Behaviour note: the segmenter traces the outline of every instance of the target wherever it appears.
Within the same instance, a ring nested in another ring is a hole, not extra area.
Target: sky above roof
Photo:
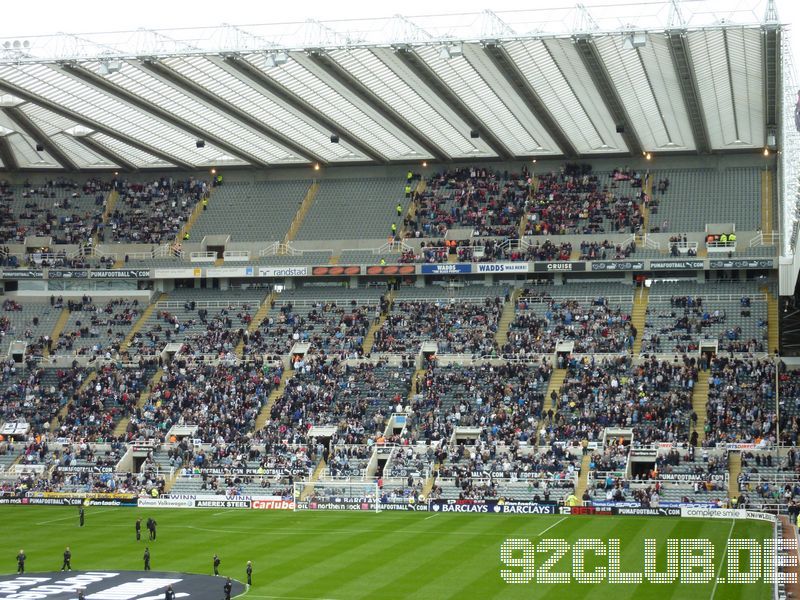
[[[63,32],[70,33],[104,32],[125,30],[212,26],[225,23],[238,25],[268,23],[299,22],[307,19],[328,20],[386,17],[398,12],[406,16],[479,12],[489,7],[496,12],[546,7],[575,7],[576,0],[543,0],[535,4],[527,0],[447,0],[434,4],[427,0],[405,0],[400,6],[365,0],[334,2],[327,0],[306,0],[302,2],[254,2],[250,0],[168,0],[138,0],[135,4],[122,7],[106,0],[81,0],[74,2],[59,0],[40,0],[32,5],[22,2],[13,2],[3,6],[3,18],[0,22],[0,37],[21,37]],[[766,0],[682,0],[681,4],[692,9],[703,6],[731,10],[753,10],[755,19],[763,18]],[[627,8],[619,9],[620,14],[630,15],[635,11],[647,11],[657,3],[646,0],[639,2],[612,0],[581,0],[596,16],[614,14],[614,5],[627,4]],[[780,20],[791,25],[800,14],[800,4],[795,0],[777,0]],[[800,28],[793,33],[794,48],[800,48]]]

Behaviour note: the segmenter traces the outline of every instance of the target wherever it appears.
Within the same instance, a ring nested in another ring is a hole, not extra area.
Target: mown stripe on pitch
[[[569,520],[562,521],[563,516],[543,517],[533,519],[528,516],[519,516],[503,515],[494,518],[498,525],[507,522],[510,526],[498,531],[498,534],[491,544],[481,543],[479,539],[474,548],[465,548],[460,553],[461,564],[449,571],[443,571],[422,587],[419,595],[439,598],[490,597],[502,592],[507,593],[506,588],[513,587],[503,581],[499,572],[505,567],[500,561],[500,548],[505,539],[518,538],[526,538],[535,541],[542,537],[551,538],[563,537],[562,530]],[[527,586],[520,586],[523,597],[529,598],[532,589]],[[468,584],[464,583],[465,577],[471,578]],[[585,525],[576,522],[575,526],[579,528]]]
[[[438,557],[438,548],[442,538],[437,536],[432,527],[421,530],[414,524],[413,529],[409,527],[394,532],[395,539],[388,548],[384,540],[375,540],[376,547],[370,544],[360,548],[357,553],[348,552],[342,558],[348,559],[346,564],[313,582],[313,586],[322,586],[326,594],[336,598],[368,598],[377,597],[382,594],[374,588],[387,585],[387,580],[397,577],[397,573],[409,564],[415,567],[421,563],[427,564],[430,571],[435,563],[427,557]],[[450,532],[470,529],[472,519],[455,519],[448,526]],[[452,536],[445,536],[453,544],[460,544],[470,537]],[[383,593],[382,597],[396,597],[396,591]],[[442,515],[441,523],[447,520],[447,516]],[[310,585],[300,590],[313,589]]]
[[[315,595],[315,593],[299,593],[300,590],[313,590],[314,582],[325,575],[328,570],[336,570],[342,555],[369,544],[376,543],[395,534],[397,529],[396,524],[403,521],[403,512],[386,522],[380,515],[364,515],[364,517],[374,519],[377,525],[373,531],[366,532],[362,530],[349,534],[344,533],[333,536],[322,536],[308,539],[309,548],[304,552],[302,546],[296,548],[300,553],[274,565],[274,570],[279,576],[271,581],[271,589],[276,591],[281,590],[281,586],[288,584],[287,590],[296,595]],[[314,539],[333,540],[328,543],[311,547]],[[305,586],[298,586],[299,582],[305,582]],[[327,594],[316,593],[327,597]]]
[[[443,515],[430,521],[438,521],[437,526],[441,533],[452,530],[461,524],[458,517],[468,517],[464,521],[464,526],[468,526],[474,535],[468,536],[443,535],[434,538],[434,543],[425,547],[426,552],[416,557],[413,563],[394,564],[393,571],[394,575],[386,580],[383,586],[375,590],[372,597],[397,598],[444,598],[451,586],[455,585],[467,567],[466,562],[488,551],[493,553],[493,547],[499,549],[499,545],[506,536],[514,535],[514,529],[520,527],[521,522],[504,522],[503,516],[477,515]],[[496,538],[490,538],[487,534],[490,530],[498,533]],[[544,519],[535,518],[537,523],[550,522]],[[430,535],[436,536],[437,532],[433,530]]]

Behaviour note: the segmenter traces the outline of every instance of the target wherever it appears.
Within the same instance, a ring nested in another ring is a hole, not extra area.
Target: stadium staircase
[[[282,373],[280,383],[278,387],[270,393],[267,401],[261,409],[257,418],[255,426],[255,430],[257,431],[263,428],[269,420],[272,407],[282,395],[288,381],[291,377],[292,371],[289,369],[284,369]]]
[[[203,202],[201,199],[195,206],[186,223],[180,230],[176,237],[176,241],[181,242],[184,240],[184,235],[190,232],[192,228],[203,212]],[[212,187],[209,191],[208,196],[208,203],[210,204],[213,197],[213,192],[215,188]]]
[[[773,195],[772,170],[765,170],[761,172],[761,231],[764,236],[771,236],[773,229]],[[771,344],[769,348],[774,348]]]
[[[415,395],[419,393],[419,391],[417,383],[418,379],[424,379],[426,375],[426,370],[421,368],[416,370],[412,376],[411,386],[409,392],[408,398],[408,402],[410,405]]]
[[[253,334],[251,333],[256,332],[268,315],[272,305],[272,302],[276,299],[277,295],[274,291],[263,300],[253,317],[247,328],[247,332]],[[237,357],[242,358],[244,351],[244,341],[240,341],[234,350]]]
[[[561,388],[566,378],[567,370],[555,368],[552,372],[546,392],[543,404],[543,414],[552,409],[555,414],[558,410],[558,397]],[[540,421],[537,433],[536,444],[538,445],[541,438],[542,432],[545,428],[547,423],[547,419],[543,417]],[[555,402],[551,401],[551,397],[552,391],[556,393],[557,397]]]
[[[54,349],[69,320],[70,312],[67,308],[63,308],[54,326],[50,336],[52,342],[52,346]],[[46,358],[50,356],[50,351],[48,347],[45,347],[43,351],[43,357]]]
[[[742,461],[741,452],[728,452],[729,487],[728,492],[729,499],[738,498],[739,494],[738,484],[738,480],[742,467]]]
[[[388,309],[385,313],[381,313],[380,317],[372,323],[363,341],[362,346],[363,354],[366,355],[370,353],[374,345],[375,339],[375,335],[387,319],[393,303],[394,297],[393,292],[387,292],[386,298],[389,304]]]
[[[152,313],[156,308],[158,302],[166,300],[168,296],[166,293],[161,293],[158,299],[148,305],[142,313],[138,320],[134,324],[124,339],[121,345],[121,349],[127,350],[136,334],[144,327]]]
[[[59,411],[57,415],[51,420],[49,431],[52,433],[56,431],[60,423],[64,418],[73,399],[70,399]],[[91,371],[79,387],[77,391],[77,394],[84,392],[94,380],[97,376],[97,371]]]
[[[413,219],[415,216],[418,208],[416,202],[412,200],[410,203],[404,216],[404,222],[406,218]],[[415,193],[422,194],[426,189],[426,182],[422,177],[415,189]],[[402,240],[409,236],[404,224],[399,228],[399,236]]]
[[[644,334],[649,296],[650,289],[644,286],[635,290],[633,307],[631,315],[631,322],[638,332],[633,346],[633,355],[638,356],[641,351],[642,342]]]
[[[552,409],[555,413],[558,409],[557,401],[552,403],[550,399],[553,391],[558,395],[567,375],[567,369],[561,369],[555,368],[553,371],[550,379],[545,397],[544,406],[545,411]]]
[[[706,437],[705,429],[707,417],[707,405],[709,394],[709,370],[698,372],[698,379],[693,389],[692,399],[693,411],[698,415],[696,429],[698,433],[698,445],[702,445]]]
[[[635,241],[637,245],[644,244],[644,235],[649,231],[650,211],[649,207],[642,205],[641,210],[643,222],[642,226],[639,232],[636,234]],[[647,196],[652,199],[652,195],[653,185],[652,180],[653,178],[652,173],[646,180],[647,182],[644,187],[644,191]]]
[[[767,287],[761,289],[766,294],[768,310],[767,314],[768,330],[768,352],[776,352],[779,347],[779,315],[778,300]]]
[[[503,309],[497,328],[496,339],[497,346],[502,349],[508,341],[508,336],[509,328],[514,319],[517,303],[522,293],[522,289],[516,287],[511,296],[511,300],[505,303]]]
[[[324,459],[320,459],[320,460],[304,490],[301,496],[301,500],[304,499],[313,494],[314,487],[313,483],[319,480],[327,465]]]
[[[320,186],[318,182],[314,181],[308,190],[296,213],[294,218],[283,240],[284,246],[294,239],[311,207],[312,207]]]
[[[119,199],[119,195],[117,191],[113,191],[109,193],[106,201],[106,205],[102,215],[102,223],[104,227],[108,224],[109,219],[112,214]],[[94,248],[97,248],[99,241],[99,233],[95,233],[93,237]]]
[[[581,499],[588,486],[588,482],[591,459],[591,454],[587,453],[582,456],[581,469],[575,492],[575,496],[580,499]]]
[[[160,381],[164,371],[160,367],[154,374],[150,380],[146,389],[140,393],[136,406],[137,410],[143,408],[147,403],[156,384]],[[130,420],[130,416],[125,416],[116,425],[113,435],[116,437],[121,437],[125,435]]]

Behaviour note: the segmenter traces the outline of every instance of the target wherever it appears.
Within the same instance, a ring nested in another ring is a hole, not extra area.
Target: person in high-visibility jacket
[[[398,203],[396,207],[398,217],[402,215],[402,204],[400,203]]]
[[[410,185],[406,185],[405,188],[405,195],[406,197],[410,197],[411,196],[412,186]]]

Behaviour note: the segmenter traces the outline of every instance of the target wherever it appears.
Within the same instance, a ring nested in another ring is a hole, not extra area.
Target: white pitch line
[[[735,519],[732,519],[730,529],[726,541],[726,543],[719,566],[711,593],[710,600],[714,599],[717,587],[719,583],[720,575],[725,562],[728,546],[729,541],[733,531],[736,521]]]
[[[567,517],[566,515],[559,520],[548,527],[537,535],[536,537],[539,537],[543,535],[550,530],[568,518]]]
[[[66,520],[73,519],[78,520],[78,516],[74,515],[67,516],[40,522],[37,522],[36,525],[43,525]],[[102,514],[119,510],[118,508],[108,508],[101,512],[93,513],[92,516],[93,519]]]
[[[427,520],[432,518],[438,514],[440,513],[435,513],[429,516],[424,518],[424,520]]]

